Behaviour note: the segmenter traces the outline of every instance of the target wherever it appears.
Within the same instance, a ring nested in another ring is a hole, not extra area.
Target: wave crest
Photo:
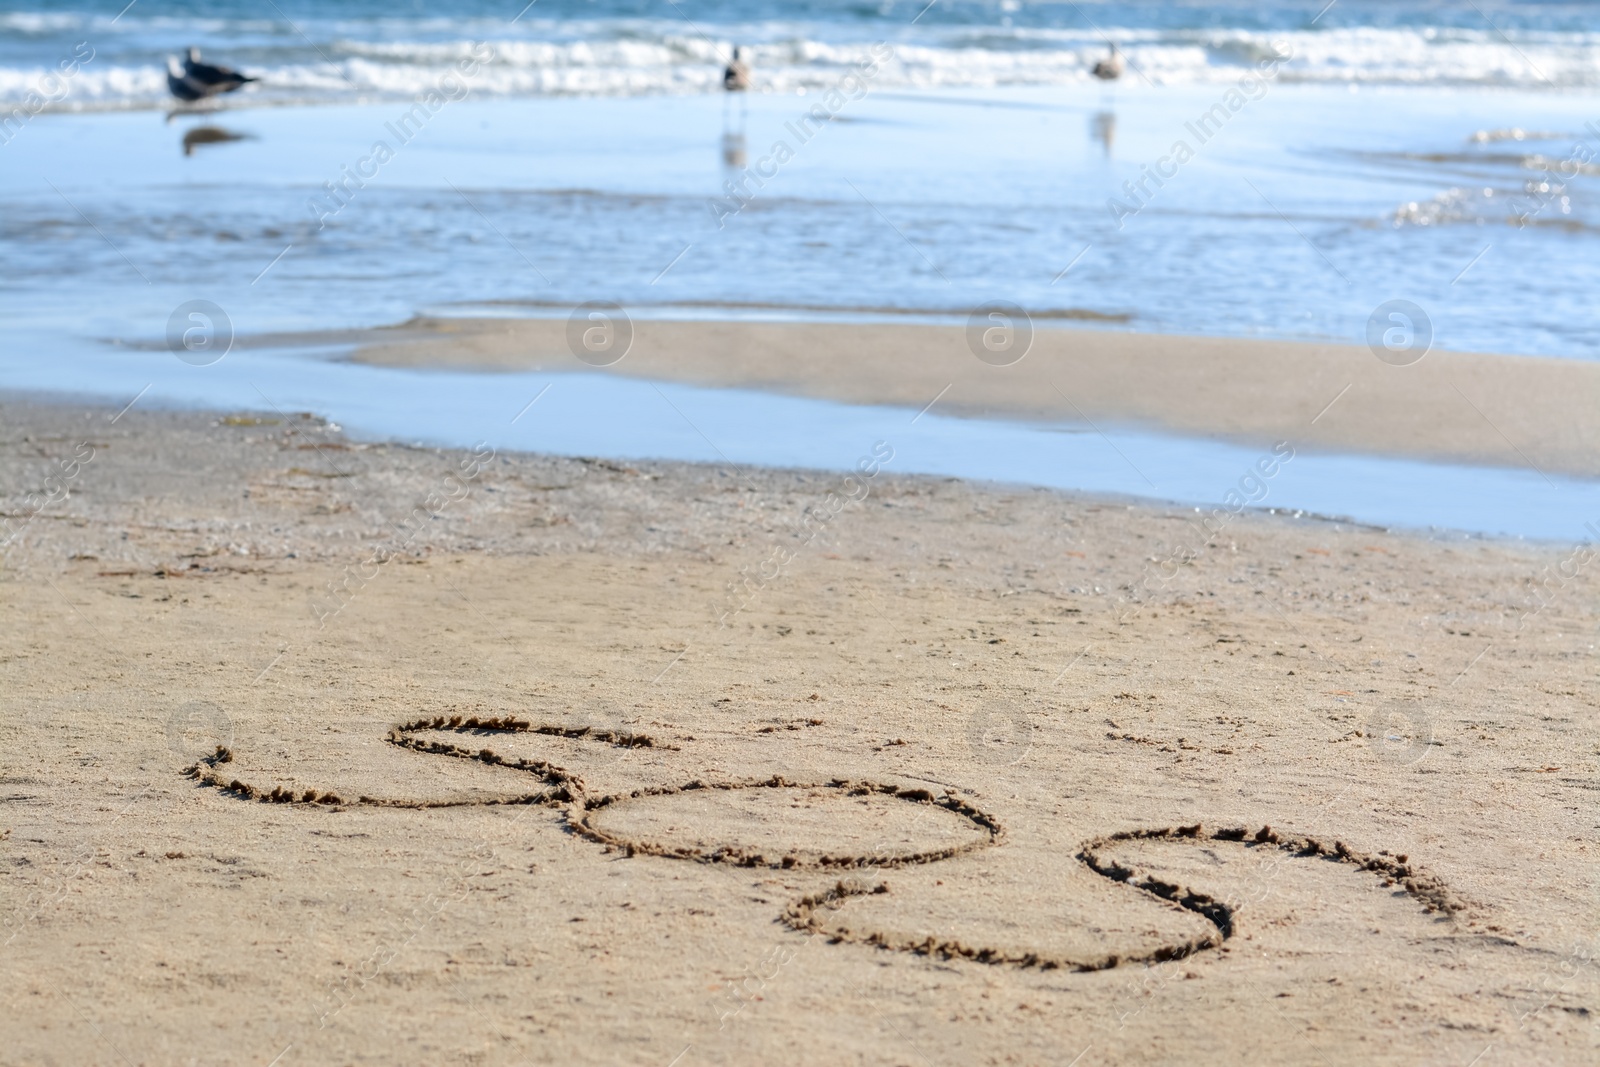
[[[1159,85],[1228,83],[1277,54],[1288,53],[1277,74],[1282,82],[1417,85],[1476,85],[1573,88],[1600,86],[1600,33],[1529,32],[1507,40],[1488,30],[1356,27],[1321,31],[1169,30],[1107,28],[1106,35],[1122,42],[1133,80]],[[474,92],[491,96],[672,94],[714,92],[733,39],[707,39],[683,25],[634,21],[539,25],[516,37],[488,38],[496,56],[473,80]],[[229,102],[265,104],[408,98],[428,89],[475,46],[471,39],[369,39],[378,26],[339,23],[315,46],[280,36],[250,45],[224,40],[206,50],[264,80]],[[896,51],[873,80],[880,87],[943,88],[1084,84],[1105,46],[1099,34],[1064,30],[961,27],[889,41]],[[793,25],[752,26],[742,37],[760,91],[784,92],[831,87],[851,67],[870,59],[872,42],[797,33]],[[100,56],[71,80],[70,91],[52,109],[147,107],[167,104],[162,56],[157,48],[100,42]],[[83,18],[22,13],[0,17],[0,35],[32,39],[33,64],[0,65],[0,103],[15,105],[36,89]],[[229,26],[228,35],[249,37],[240,26]],[[193,20],[185,25],[190,35],[202,32]],[[159,39],[178,40],[171,28]]]

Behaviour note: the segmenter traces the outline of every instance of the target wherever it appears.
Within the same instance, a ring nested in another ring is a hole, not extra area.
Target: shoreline
[[[918,470],[890,470],[892,458],[880,466],[894,477],[918,482],[959,484],[986,493],[1047,493],[1095,506],[1164,513],[1219,534],[1208,522],[1226,526],[1245,517],[1325,528],[1342,533],[1370,533],[1442,543],[1484,543],[1542,552],[1573,544],[1566,535],[1545,537],[1455,527],[1376,522],[1341,514],[1285,505],[1237,501],[1231,495],[1215,501],[1191,501],[1127,491],[1047,484],[996,477],[977,477]],[[162,419],[201,420],[215,427],[283,427],[290,434],[303,425],[329,429],[356,448],[442,454],[474,451],[462,445],[439,441],[407,440],[401,436],[351,430],[312,410],[264,410],[181,401],[167,402],[144,395],[136,400],[137,409]],[[553,462],[574,462],[610,468],[650,466],[681,470],[734,470],[721,460],[639,455],[591,455],[515,446],[495,446],[479,444],[499,454]],[[99,411],[110,419],[123,409],[121,401],[69,391],[0,388],[0,410]],[[736,464],[739,471],[757,471],[770,476],[822,481],[850,476],[849,465]],[[1583,527],[1600,534],[1591,521]]]
[[[1387,366],[1363,346],[1052,328],[1035,329],[1031,351],[1012,367],[989,366],[975,358],[963,327],[914,324],[635,320],[632,350],[612,367],[581,364],[570,352],[565,319],[449,319],[418,316],[394,327],[327,334],[355,347],[349,359],[377,366],[478,371],[599,371],[636,378],[920,410],[936,399],[941,412],[973,417],[1095,424],[1099,421],[1257,446],[1282,441],[1331,451],[1600,477],[1600,363],[1545,357],[1433,351],[1411,366]],[[298,343],[317,344],[318,334],[293,337]]]
[[[1523,471],[1305,451],[1283,441],[1256,450],[1218,441],[1090,426],[1080,430],[790,397],[746,390],[708,388],[597,374],[515,373],[500,377],[467,372],[394,370],[335,359],[298,360],[242,354],[209,389],[157,369],[166,356],[151,356],[148,368],[106,366],[94,402],[56,389],[12,390],[17,403],[102,403],[119,408],[136,395],[141,408],[193,413],[273,409],[272,423],[291,421],[286,411],[340,423],[362,447],[466,448],[484,445],[515,453],[622,463],[732,464],[734,468],[833,476],[851,473],[866,442],[891,460],[896,473],[1011,491],[1047,491],[1192,513],[1215,527],[1250,512],[1458,541],[1479,539],[1562,546],[1583,535],[1578,525],[1600,514],[1600,483]]]

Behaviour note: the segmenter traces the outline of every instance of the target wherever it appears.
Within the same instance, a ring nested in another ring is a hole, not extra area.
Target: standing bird
[[[229,68],[201,62],[199,49],[192,47],[188,51],[181,67],[175,57],[168,56],[168,87],[173,96],[184,102],[194,102],[218,95],[235,91],[244,85],[259,79],[241,74]]]
[[[167,83],[170,93],[179,100],[185,102],[195,102],[202,99],[207,95],[202,85],[188,78],[183,68],[175,57],[168,55],[167,60]]]
[[[723,80],[724,90],[730,92],[742,92],[748,90],[750,85],[750,72],[748,67],[741,59],[741,50],[735,46],[731,60],[725,69]]]
[[[1110,53],[1107,58],[1096,63],[1092,70],[1092,74],[1097,78],[1103,81],[1112,81],[1120,78],[1125,68],[1124,60],[1117,46],[1113,43],[1110,47]]]

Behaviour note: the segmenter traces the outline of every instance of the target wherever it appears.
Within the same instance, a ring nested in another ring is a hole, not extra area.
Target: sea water
[[[103,4],[44,9],[0,1],[0,223],[0,386],[94,390],[108,354],[163,341],[175,311],[197,299],[219,307],[236,335],[379,325],[420,313],[562,315],[584,300],[613,300],[635,317],[904,318],[958,323],[991,299],[1021,304],[1041,325],[1365,343],[1375,310],[1395,299],[1416,305],[1433,348],[1592,358],[1600,351],[1600,198],[1600,12],[1592,5],[1333,4],[701,3],[375,4]],[[262,78],[209,113],[166,112],[163,57],[190,44]],[[723,61],[737,42],[753,67],[756,91],[733,99],[716,90]],[[1123,47],[1129,72],[1108,86],[1088,74],[1111,40]],[[389,390],[397,373],[351,369],[339,388]],[[656,448],[618,429],[616,454],[680,454],[664,437]],[[1342,511],[1380,521],[1433,521],[1361,504],[1358,493]],[[1034,469],[976,454],[975,477]],[[1160,492],[1131,476],[1126,491],[1189,500],[1198,490]],[[775,419],[768,433],[803,439],[805,428]],[[538,447],[573,452],[581,441],[553,436]],[[184,403],[234,401],[186,387]],[[465,441],[467,424],[433,438]]]

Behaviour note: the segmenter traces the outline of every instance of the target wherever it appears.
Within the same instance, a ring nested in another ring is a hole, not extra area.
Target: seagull
[[[750,83],[750,72],[748,67],[741,59],[741,51],[740,47],[734,47],[732,59],[724,71],[723,84],[725,90],[731,92],[740,92],[748,90]]]
[[[207,95],[203,86],[189,79],[175,57],[168,55],[167,60],[167,85],[172,95],[181,101],[188,102],[198,101]]]
[[[229,68],[201,62],[199,49],[190,47],[181,67],[176,57],[169,56],[167,61],[169,90],[173,96],[184,102],[193,102],[237,90],[245,84],[259,79],[241,74]]]
[[[258,81],[258,78],[243,75],[229,68],[202,62],[200,50],[191,46],[187,51],[184,63],[184,71],[187,77],[208,88],[210,92],[214,93],[235,91],[246,83]]]
[[[1096,63],[1092,70],[1092,74],[1097,78],[1103,81],[1110,81],[1118,79],[1124,71],[1125,63],[1117,46],[1113,43],[1110,47],[1110,53],[1107,58]]]

